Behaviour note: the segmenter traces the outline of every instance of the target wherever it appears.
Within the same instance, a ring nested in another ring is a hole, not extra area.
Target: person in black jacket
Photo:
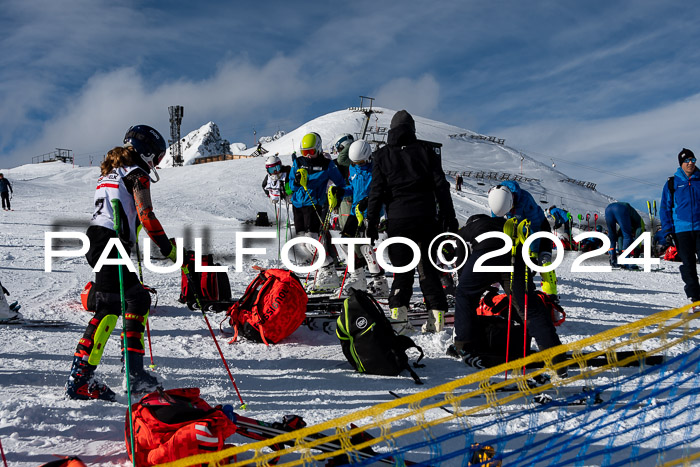
[[[465,264],[460,271],[456,295],[454,342],[447,348],[447,355],[463,360],[469,366],[480,368],[491,365],[495,358],[477,344],[482,331],[477,322],[477,311],[482,295],[497,281],[512,299],[513,319],[521,323],[525,318],[524,304],[526,292],[528,297],[527,325],[528,341],[531,335],[541,350],[562,344],[551,319],[542,301],[538,299],[532,273],[527,274],[527,288],[525,284],[526,266],[522,257],[522,244],[516,250],[513,276],[508,272],[473,272],[474,264],[485,254],[503,247],[503,240],[496,238],[489,238],[477,243],[474,239],[482,234],[494,231],[503,232],[507,220],[499,217],[491,217],[485,214],[479,214],[470,217],[464,227],[459,230],[459,235],[468,243],[472,245],[472,250]],[[490,259],[484,262],[484,266],[511,266],[511,254],[507,253]],[[457,252],[457,264],[460,264],[464,255],[463,246],[458,243]],[[567,373],[565,368],[558,371],[562,377]],[[555,363],[566,357],[562,355],[554,359]]]
[[[447,309],[447,301],[440,280],[439,274],[428,258],[428,248],[431,242],[438,234],[447,230],[457,232],[458,225],[448,184],[441,165],[441,158],[430,144],[417,140],[414,120],[406,110],[400,110],[392,118],[386,146],[379,149],[372,155],[373,165],[372,180],[368,197],[367,236],[374,240],[378,238],[378,225],[382,205],[386,205],[387,231],[389,237],[407,237],[420,247],[421,257],[418,267],[419,281],[429,313],[428,321],[423,327],[423,332],[440,332],[444,326],[444,314]],[[412,294],[414,274],[413,270],[403,273],[395,273],[389,300],[393,320],[398,322],[395,326],[400,333],[407,333],[412,329],[408,323],[408,308]],[[389,258],[394,268],[408,265],[413,258],[413,251],[406,245],[398,243],[388,247]],[[438,221],[437,207],[443,222],[442,226]]]
[[[6,179],[2,173],[0,173],[0,197],[2,200],[2,206],[4,210],[9,211],[11,210],[10,195],[13,191],[11,183]]]

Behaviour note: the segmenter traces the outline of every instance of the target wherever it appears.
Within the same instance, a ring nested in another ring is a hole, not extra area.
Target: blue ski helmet
[[[129,128],[123,139],[124,147],[132,147],[141,157],[135,162],[149,174],[152,170],[155,174],[155,168],[162,160],[165,154],[166,148],[166,144],[164,139],[160,133],[152,127],[145,125],[137,125]],[[156,172],[156,181],[159,179]]]

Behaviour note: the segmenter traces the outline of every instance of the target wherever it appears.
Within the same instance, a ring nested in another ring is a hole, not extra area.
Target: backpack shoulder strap
[[[406,349],[415,348],[421,353],[417,360],[412,364],[416,368],[421,368],[426,365],[419,363],[424,356],[423,349],[414,342],[410,337],[403,335],[396,335],[392,346],[395,352],[400,352],[405,356]],[[407,356],[406,358],[404,367],[410,374],[416,384],[424,384],[408,363]]]

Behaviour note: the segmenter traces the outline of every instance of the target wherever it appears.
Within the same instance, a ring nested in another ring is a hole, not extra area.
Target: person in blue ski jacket
[[[685,285],[684,290],[687,296],[693,302],[700,301],[700,287],[697,274],[697,260],[700,249],[700,173],[696,166],[696,157],[691,150],[683,148],[678,157],[679,167],[674,174],[673,179],[664,184],[660,206],[660,217],[662,229],[667,244],[675,244],[682,262],[680,269],[682,279]]]
[[[564,226],[568,225],[569,221],[569,212],[563,209],[559,208],[555,206],[551,206],[546,212],[554,219],[555,223],[554,228],[555,230],[564,225]]]
[[[488,201],[492,217],[498,217],[515,218],[521,221],[526,219],[530,221],[530,234],[542,231],[551,233],[551,227],[542,209],[536,202],[529,192],[521,188],[516,181],[505,181],[489,190]],[[552,263],[552,241],[544,238],[538,238],[530,246],[530,254],[539,265],[546,266]],[[540,273],[542,280],[542,287],[543,291],[557,300],[556,273],[552,271]]]
[[[344,187],[345,181],[341,173],[334,162],[323,152],[321,135],[312,131],[303,137],[300,146],[301,157],[293,156],[293,161],[289,185],[292,192],[291,200],[293,207],[294,219],[297,236],[307,236],[318,239],[323,229],[322,220],[326,217],[328,205],[327,191],[330,181],[339,187]],[[329,291],[340,286],[340,281],[332,267],[328,255],[326,261],[316,278],[314,287],[316,291]],[[310,259],[315,255],[315,249],[309,244],[304,243],[311,249]],[[326,246],[330,245],[328,239],[324,238]]]
[[[622,242],[621,251],[626,250],[633,242],[645,229],[644,222],[639,214],[629,203],[623,202],[618,202],[607,205],[605,212],[605,217],[611,246],[609,250],[610,260],[610,264],[614,267],[619,267],[617,260],[617,244],[620,237],[622,238]],[[638,269],[636,265],[620,265],[626,269]]]
[[[359,140],[351,143],[348,153],[349,166],[348,183],[343,189],[334,186],[329,188],[329,204],[336,207],[343,198],[350,198],[352,207],[350,214],[342,230],[341,236],[350,238],[363,236],[365,232],[364,220],[367,216],[368,199],[372,177],[373,166],[371,158],[373,150],[370,144],[364,140]],[[363,245],[354,248],[354,253],[360,260],[355,262],[355,270],[349,273],[344,285],[343,293],[348,294],[350,288],[371,292],[372,296],[384,298],[388,297],[389,291],[388,283],[377,261],[375,252],[371,245]],[[363,264],[367,266],[370,276],[368,283]],[[380,214],[384,214],[383,207]],[[348,255],[353,253],[348,251]]]
[[[489,203],[492,213],[492,217],[503,217],[510,218],[514,217],[521,221],[525,219],[531,221],[530,230],[531,234],[541,231],[550,231],[550,227],[543,210],[537,203],[529,192],[521,188],[516,181],[503,181],[497,186],[489,191]],[[530,247],[531,253],[536,253],[539,257],[541,253],[544,254],[544,258],[540,257],[540,260],[545,259],[539,263],[551,262],[551,241],[544,241],[544,239],[536,239]],[[504,193],[503,188],[507,189]],[[548,253],[548,262],[546,257]]]

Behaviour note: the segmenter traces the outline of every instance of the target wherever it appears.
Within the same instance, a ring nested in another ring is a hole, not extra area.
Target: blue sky
[[[677,154],[683,146],[700,151],[700,32],[700,3],[676,1],[461,1],[185,2],[3,0],[0,21],[0,167],[13,167],[58,147],[74,149],[79,163],[87,164],[90,154],[97,158],[117,144],[130,124],[148,123],[169,135],[167,105],[184,105],[183,134],[211,120],[219,125],[223,138],[252,145],[254,127],[259,136],[292,129],[320,115],[358,104],[360,94],[375,97],[377,106],[406,109],[415,114],[506,139],[507,144],[547,162],[553,158],[558,169],[575,178],[597,182],[599,190],[640,207],[645,199],[659,198],[662,182],[677,169]]]

